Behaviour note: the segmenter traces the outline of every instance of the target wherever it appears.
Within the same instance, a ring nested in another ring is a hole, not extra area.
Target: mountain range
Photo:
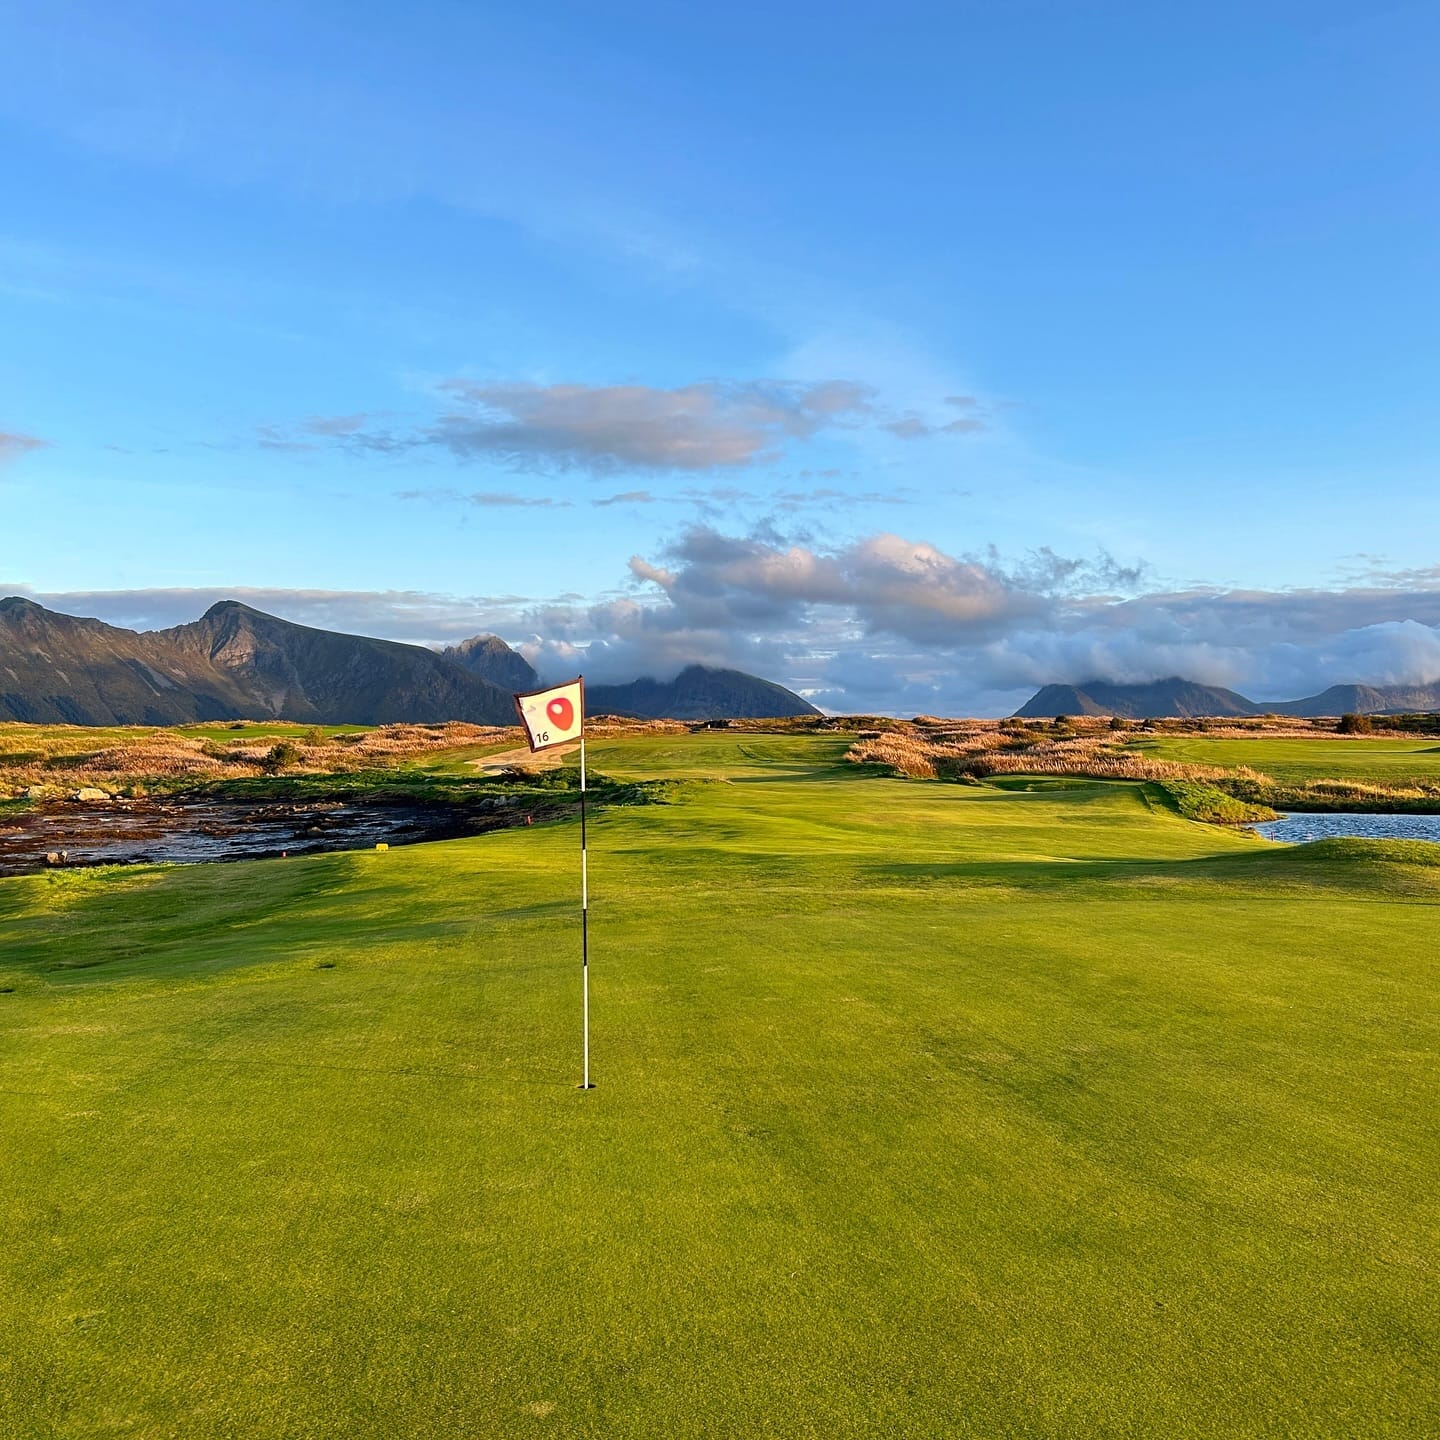
[[[420,646],[334,632],[295,624],[234,601],[220,601],[193,622],[158,631],[136,632],[95,620],[59,614],[23,597],[0,598],[0,720],[91,725],[164,725],[228,719],[283,719],[309,723],[368,724],[457,720],[500,726],[516,722],[513,693],[539,685],[532,666],[496,636],[478,636],[439,652]],[[589,712],[689,719],[781,716],[819,713],[803,699],[782,687],[740,672],[692,666],[668,683],[645,678],[623,685],[586,687]]]
[[[1099,715],[1135,718],[1256,716],[1272,714],[1308,718],[1353,714],[1381,715],[1440,710],[1440,682],[1427,685],[1370,686],[1354,684],[1332,686],[1317,695],[1290,701],[1253,701],[1237,692],[1176,677],[1149,683],[1124,685],[1094,680],[1081,685],[1053,684],[1044,687],[1016,712],[1017,717],[1031,718],[1064,715]]]

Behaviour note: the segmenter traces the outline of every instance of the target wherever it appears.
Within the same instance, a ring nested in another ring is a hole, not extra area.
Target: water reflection
[[[1339,837],[1440,841],[1440,814],[1291,813],[1276,821],[1257,824],[1252,828],[1267,838],[1288,843],[1301,843]]]

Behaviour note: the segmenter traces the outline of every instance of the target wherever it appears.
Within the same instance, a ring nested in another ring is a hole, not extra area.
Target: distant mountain
[[[727,718],[773,718],[821,713],[813,706],[782,686],[738,671],[693,665],[685,669],[671,682],[660,682],[646,677],[627,684],[586,686],[587,709],[593,714],[607,713],[647,718],[670,718],[684,720],[703,720]]]
[[[1348,714],[1396,714],[1440,710],[1440,682],[1422,686],[1393,686],[1335,685],[1315,696],[1292,702],[1267,702],[1257,707],[1262,712],[1308,717]]]
[[[381,724],[402,721],[425,723],[459,720],[482,724],[512,724],[515,713],[510,693],[464,670],[424,647],[307,627],[269,615],[234,601],[222,601],[211,607],[200,620],[155,634],[169,639],[183,654],[206,657],[250,691],[264,714],[323,723]]]
[[[213,605],[200,620],[170,629],[140,634],[92,620],[60,615],[19,597],[0,600],[0,719],[88,724],[169,724],[228,718],[277,718],[320,723],[436,722],[449,719],[508,725],[515,717],[510,694],[422,647],[298,626],[230,600]]]
[[[1233,691],[1182,680],[1178,677],[1143,685],[1116,685],[1103,682],[1089,682],[1083,686],[1049,685],[1041,689],[1016,715],[1023,717],[1067,715],[1116,715],[1128,718],[1171,716],[1190,717],[1199,716],[1246,715],[1259,713],[1253,703]]]
[[[527,661],[496,635],[476,635],[446,648],[441,653],[443,657],[503,689],[513,692],[519,692],[535,688],[539,683],[537,673]]]
[[[25,598],[0,599],[0,720],[91,725],[162,725],[226,719],[284,719],[308,723],[367,724],[456,720],[502,725],[515,723],[513,692],[537,687],[536,672],[496,636],[480,636],[440,653],[418,646],[296,625],[234,601],[220,601],[195,622],[145,634],[51,611]],[[590,687],[590,710],[653,718],[707,719],[819,713],[788,689],[742,673],[695,666],[667,684],[645,679],[627,685]]]
[[[1148,684],[1120,685],[1097,681],[1077,685],[1048,684],[1015,713],[1024,719],[1060,715],[1101,715],[1137,718],[1250,716],[1276,714],[1311,718],[1347,714],[1393,714],[1440,709],[1440,685],[1376,687],[1340,684],[1303,700],[1256,702],[1230,690],[1173,677]]]
[[[234,679],[206,658],[183,656],[160,634],[140,634],[92,620],[59,615],[19,596],[0,600],[0,719],[37,722],[63,722],[94,725],[124,723],[171,724],[252,714],[249,694]]]

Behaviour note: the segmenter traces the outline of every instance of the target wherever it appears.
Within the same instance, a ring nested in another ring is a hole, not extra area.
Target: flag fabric
[[[538,691],[515,695],[515,701],[530,747],[533,752],[581,739],[584,719],[584,690],[582,677],[573,681]]]

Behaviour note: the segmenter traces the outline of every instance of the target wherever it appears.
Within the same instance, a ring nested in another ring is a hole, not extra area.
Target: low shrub
[[[269,751],[262,762],[262,768],[269,773],[277,773],[297,763],[301,758],[301,752],[298,746],[287,741],[275,744]]]

